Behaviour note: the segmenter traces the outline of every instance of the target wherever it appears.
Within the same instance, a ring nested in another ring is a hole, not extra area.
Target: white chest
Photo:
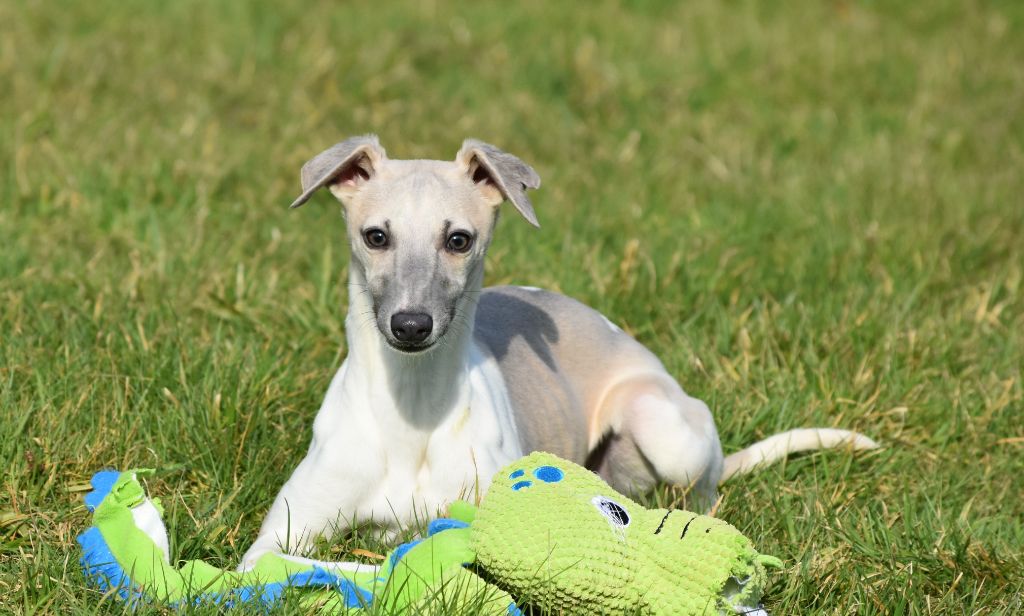
[[[315,440],[333,449],[346,451],[342,458],[356,461],[367,484],[361,487],[363,504],[354,517],[395,528],[438,516],[451,501],[458,499],[477,500],[486,490],[494,473],[522,454],[511,406],[501,375],[495,363],[472,347],[465,365],[450,378],[435,384],[414,375],[369,387],[360,370],[352,370],[347,361],[335,379],[315,424]]]

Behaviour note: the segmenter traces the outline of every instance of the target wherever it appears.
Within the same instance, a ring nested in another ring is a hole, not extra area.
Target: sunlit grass
[[[652,2],[413,4],[127,3],[102,0],[90,3],[0,2],[0,459],[0,612],[29,613],[119,613],[124,609],[83,586],[74,538],[88,523],[81,485],[102,467],[161,469],[149,489],[164,500],[175,554],[230,567],[250,542],[276,490],[306,450],[313,416],[343,355],[346,250],[339,210],[325,195],[289,213],[301,162],[345,136],[376,131],[392,157],[451,158],[467,135],[494,143],[534,164],[544,181],[534,200],[543,228],[534,230],[507,211],[491,251],[488,282],[549,286],[593,305],[650,346],[688,391],[711,404],[727,452],[789,426],[832,425],[861,429],[884,443],[885,450],[856,458],[837,452],[804,456],[729,483],[719,513],[787,563],[766,598],[773,614],[1019,613],[1024,589],[1024,372],[1024,241],[1024,5],[1012,2]],[[352,559],[351,549],[387,550],[366,534],[322,546],[331,557]],[[679,496],[667,487],[647,497],[652,506]]]

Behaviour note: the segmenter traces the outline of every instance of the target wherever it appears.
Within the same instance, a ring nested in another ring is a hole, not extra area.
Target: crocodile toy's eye
[[[614,526],[621,527],[625,527],[629,525],[630,519],[628,512],[622,506],[608,498],[601,496],[596,496],[591,501],[597,508]]]

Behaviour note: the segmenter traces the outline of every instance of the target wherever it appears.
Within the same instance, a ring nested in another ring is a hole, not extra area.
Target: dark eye
[[[630,519],[628,512],[622,506],[608,498],[598,496],[591,501],[606,518],[615,526],[624,527],[629,525]]]
[[[364,240],[369,247],[378,249],[386,247],[388,244],[388,236],[384,231],[378,228],[373,228],[364,232]]]
[[[446,244],[446,248],[452,252],[461,253],[467,252],[472,245],[472,238],[467,234],[463,232],[453,232],[448,238]]]

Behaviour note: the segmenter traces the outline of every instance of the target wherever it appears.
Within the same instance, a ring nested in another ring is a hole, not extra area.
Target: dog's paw
[[[243,556],[241,561],[236,568],[236,571],[241,573],[253,569],[261,557],[271,551],[266,548],[262,548],[257,545],[253,545]]]

